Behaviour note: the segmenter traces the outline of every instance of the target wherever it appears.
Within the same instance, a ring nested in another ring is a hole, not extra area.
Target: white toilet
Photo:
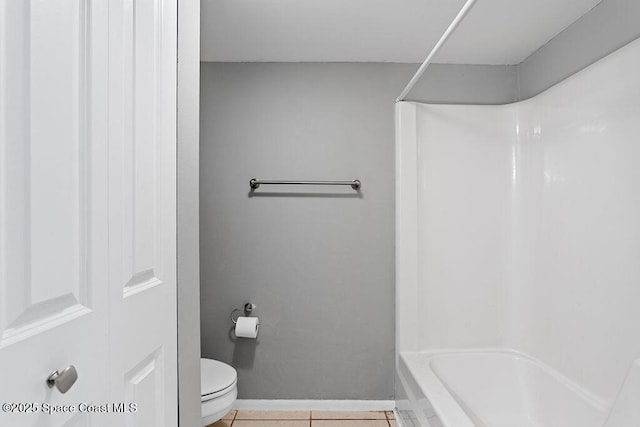
[[[202,426],[206,426],[217,421],[226,415],[231,409],[237,397],[237,373],[234,368],[222,362],[210,359],[201,358],[201,408]]]

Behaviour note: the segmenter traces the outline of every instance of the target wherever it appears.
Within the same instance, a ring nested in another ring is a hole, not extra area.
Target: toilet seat
[[[201,359],[201,426],[208,426],[217,421],[227,414],[232,408],[237,396],[237,373],[234,368],[222,362],[210,359]]]
[[[234,368],[222,362],[210,359],[201,359],[201,402],[219,397],[234,390],[237,382],[237,373]]]

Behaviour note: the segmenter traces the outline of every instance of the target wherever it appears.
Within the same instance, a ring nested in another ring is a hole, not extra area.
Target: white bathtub
[[[602,427],[607,419],[608,406],[589,394],[560,374],[539,361],[520,353],[507,350],[481,350],[473,351],[404,353],[400,355],[399,374],[404,386],[413,397],[413,402],[419,402],[418,419],[412,424],[433,427],[539,427]]]
[[[637,262],[640,251],[640,169],[637,162],[640,157],[640,78],[640,38],[548,90],[528,100],[506,105],[443,105],[402,102],[396,104],[396,347],[398,355],[396,399],[399,411],[408,415],[404,426],[491,427],[505,426],[606,427],[640,427],[640,269]],[[512,351],[440,351],[444,349],[490,349],[498,346],[526,351],[540,360]]]

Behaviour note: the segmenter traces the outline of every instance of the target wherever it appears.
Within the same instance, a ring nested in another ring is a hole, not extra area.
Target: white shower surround
[[[436,353],[458,357],[461,351],[478,355],[490,349],[515,349],[542,372],[562,379],[568,387],[603,413],[594,412],[593,425],[601,425],[613,405],[628,374],[625,395],[617,400],[640,395],[639,372],[630,370],[635,359],[640,358],[640,122],[640,41],[635,41],[543,93],[526,101],[502,106],[436,105],[402,102],[396,106],[397,242],[397,344],[401,384],[409,395],[405,402],[420,408],[420,394],[439,394],[437,390],[426,390],[419,366]],[[552,388],[524,389],[531,394],[530,406]],[[639,416],[631,410],[623,415],[620,402],[613,413],[625,422]],[[497,390],[506,382],[496,381],[496,388],[484,392],[497,398],[510,389]],[[557,425],[558,419],[543,419],[532,425]],[[438,378],[446,390],[453,390],[444,378]]]

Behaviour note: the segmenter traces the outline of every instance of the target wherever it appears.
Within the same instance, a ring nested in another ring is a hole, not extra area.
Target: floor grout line
[[[313,427],[313,420],[325,422],[330,425],[334,425],[338,426],[341,422],[348,421],[366,421],[373,422],[386,421],[388,427],[392,427],[391,422],[390,414],[385,411],[371,411],[376,413],[380,412],[384,414],[384,418],[313,418],[313,411],[309,411],[308,426]],[[289,418],[277,419],[273,418],[255,419],[250,419],[242,420],[238,419],[239,410],[236,410],[232,418],[225,421],[229,421],[229,427],[233,427],[237,421],[243,421],[249,425],[266,421],[299,421],[297,422],[304,421],[304,419],[293,419]],[[395,420],[395,416],[392,412],[393,420]],[[343,412],[341,411],[330,411],[333,412]]]

